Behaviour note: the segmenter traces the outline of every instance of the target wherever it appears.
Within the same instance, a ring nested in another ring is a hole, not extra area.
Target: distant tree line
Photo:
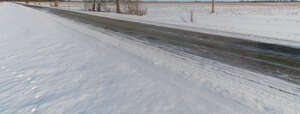
[[[107,12],[113,12],[125,14],[131,14],[141,16],[146,14],[147,10],[147,8],[143,8],[140,0],[84,0],[84,8],[89,11]]]
[[[300,2],[297,0],[242,0],[239,2]]]
[[[103,1],[108,2],[121,1],[119,2],[124,1],[135,1],[133,0],[59,0],[57,1],[66,2],[91,2],[95,1],[96,2]],[[241,0],[238,2],[300,2],[300,0]],[[53,2],[57,0],[0,0],[1,1],[33,1],[48,2]],[[232,2],[229,0],[230,1],[224,0],[225,1],[219,0],[217,1],[220,2]],[[152,0],[146,0],[147,2],[151,2]],[[196,1],[193,2],[202,2],[202,1],[201,1],[196,0]],[[153,0],[155,2],[157,2],[157,0]],[[212,0],[207,0],[207,1],[211,1]],[[191,0],[192,3],[193,1]],[[234,2],[236,1],[231,1]],[[171,1],[173,0],[169,0]],[[204,2],[205,2],[204,0],[203,3]]]

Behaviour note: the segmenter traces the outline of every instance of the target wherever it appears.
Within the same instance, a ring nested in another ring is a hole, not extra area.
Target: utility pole
[[[212,0],[212,12],[210,13],[214,14],[215,12],[215,0]]]
[[[121,13],[120,8],[120,0],[116,0],[116,13]]]

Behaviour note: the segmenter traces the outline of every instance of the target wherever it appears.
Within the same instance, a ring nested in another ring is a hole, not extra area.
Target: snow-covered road
[[[128,40],[100,29],[94,30],[89,26],[67,20],[57,16],[33,9],[10,3],[1,3],[0,8],[0,96],[0,113],[22,113],[20,114],[29,113],[84,113],[88,114],[95,113],[134,113],[138,114],[149,113],[176,113],[180,114],[185,113],[189,114],[210,113],[224,113],[228,114],[239,113],[297,113],[300,109],[300,93],[297,85],[291,84],[281,80],[226,65],[200,57],[198,62],[196,62],[161,50],[144,44]]]
[[[272,2],[264,3],[218,3],[216,7],[216,14],[212,15],[210,14],[211,6],[209,3],[198,3],[189,2],[185,3],[142,3],[141,7],[147,8],[147,15],[143,16],[128,15],[104,12],[95,12],[85,11],[83,6],[79,7],[79,6],[71,8],[69,7],[60,7],[63,9],[70,10],[93,15],[110,18],[136,22],[161,26],[199,32],[202,33],[214,34],[242,39],[285,45],[299,47],[300,41],[299,27],[300,25],[300,10],[299,3],[270,3]],[[190,22],[191,12],[193,12],[193,18],[194,22]],[[50,6],[45,3],[44,6]],[[289,4],[295,4],[293,5],[287,5]]]

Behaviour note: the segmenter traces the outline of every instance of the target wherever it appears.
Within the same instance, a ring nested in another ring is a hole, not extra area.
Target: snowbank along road
[[[94,28],[90,26],[70,21],[54,15],[30,8],[10,3],[5,3],[0,6],[0,83],[0,113],[7,113],[89,113],[138,113],[187,113],[191,114],[206,113],[287,113],[296,114],[300,109],[300,97],[299,86],[272,77],[238,68],[200,57],[198,62],[182,57],[142,43],[130,40],[102,29]]]

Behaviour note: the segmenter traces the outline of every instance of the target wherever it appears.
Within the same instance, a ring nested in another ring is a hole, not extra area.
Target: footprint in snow
[[[35,86],[30,89],[34,90],[38,87]]]
[[[40,99],[41,95],[37,95],[36,94],[35,99]]]
[[[32,112],[36,112],[36,108],[34,108],[30,111]]]
[[[30,77],[28,77],[27,80],[29,81],[33,78]]]
[[[18,78],[20,78],[24,77],[24,74],[21,74],[17,75]]]
[[[10,73],[14,75],[18,73],[15,72]]]
[[[30,84],[34,84],[36,82],[34,81],[30,81]]]

